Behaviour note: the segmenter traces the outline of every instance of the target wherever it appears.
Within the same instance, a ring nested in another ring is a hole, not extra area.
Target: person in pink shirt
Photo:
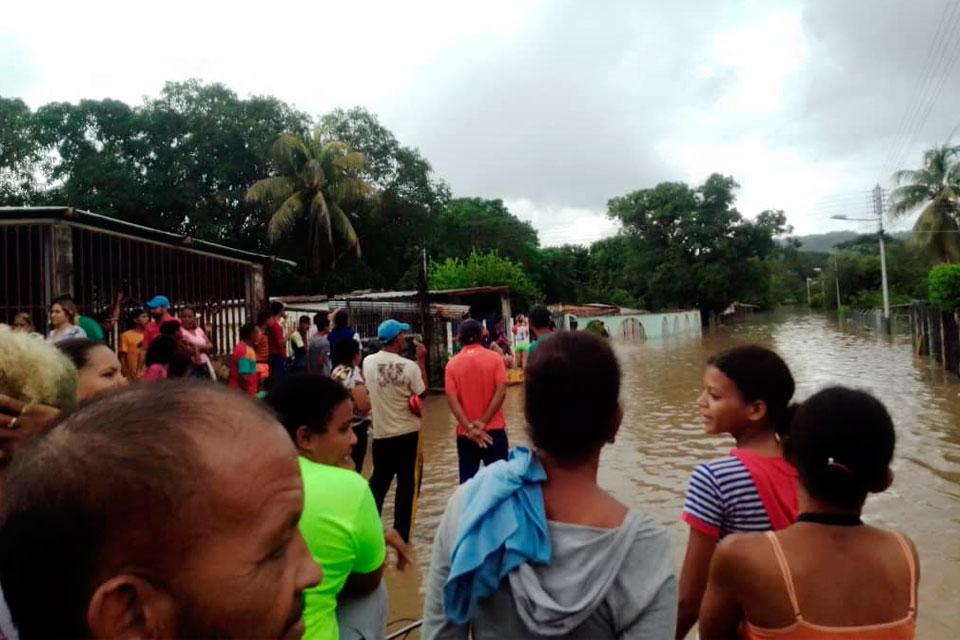
[[[168,368],[177,351],[177,340],[174,336],[167,334],[160,334],[153,341],[147,350],[145,358],[145,368],[144,381],[150,381],[168,378]]]
[[[205,330],[198,325],[198,319],[196,311],[191,305],[182,308],[180,313],[182,326],[180,332],[181,341],[191,349],[192,371],[193,377],[208,379],[214,378],[213,370],[208,355],[213,352],[213,346]]]
[[[475,319],[467,319],[460,326],[459,339],[463,347],[448,363],[445,370],[445,391],[451,410],[458,421],[457,432],[457,444],[460,480],[461,484],[473,477],[478,471],[481,463],[488,465],[508,458],[508,442],[505,429],[506,424],[502,409],[507,387],[507,375],[503,357],[494,351],[484,348],[482,344],[483,326]]]

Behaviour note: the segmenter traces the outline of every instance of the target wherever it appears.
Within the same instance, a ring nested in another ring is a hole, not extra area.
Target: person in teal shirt
[[[308,374],[292,377],[276,383],[266,396],[266,401],[275,411],[297,447],[304,486],[304,508],[299,527],[313,556],[323,569],[324,578],[320,585],[305,592],[304,618],[306,625],[305,638],[313,640],[333,640],[344,636],[338,624],[338,597],[341,604],[357,598],[368,611],[363,615],[350,616],[351,621],[358,619],[370,629],[351,634],[364,637],[381,637],[385,634],[387,612],[386,593],[381,584],[387,542],[399,551],[399,568],[404,568],[409,560],[406,547],[396,531],[385,533],[368,483],[355,469],[350,453],[357,440],[352,428],[353,405],[348,392],[340,383],[326,376]]]
[[[544,305],[535,305],[529,310],[528,317],[528,321],[532,340],[527,350],[527,359],[531,357],[538,344],[555,332],[554,325],[550,311]]]
[[[98,322],[89,316],[79,315],[77,324],[82,329],[83,329],[87,337],[93,340],[102,342],[104,339],[104,334],[102,328]]]

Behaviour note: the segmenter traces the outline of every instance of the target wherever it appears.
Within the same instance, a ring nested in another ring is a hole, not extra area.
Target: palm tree
[[[942,262],[960,262],[960,146],[943,146],[925,151],[923,169],[899,171],[892,176],[898,186],[892,193],[891,213],[895,216],[903,216],[923,207],[914,227],[914,242],[934,252]]]
[[[275,243],[293,232],[299,221],[305,220],[307,249],[312,272],[319,275],[326,256],[326,266],[332,266],[336,263],[335,243],[343,243],[360,258],[360,243],[352,223],[341,207],[371,196],[375,193],[374,187],[360,177],[365,162],[363,154],[351,150],[344,142],[324,140],[324,128],[317,126],[311,135],[304,137],[288,134],[279,136],[272,148],[273,162],[280,175],[259,180],[246,191],[246,201],[270,207],[271,211],[266,233],[270,242]]]

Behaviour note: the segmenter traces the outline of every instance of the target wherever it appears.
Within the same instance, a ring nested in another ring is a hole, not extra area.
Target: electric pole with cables
[[[878,219],[879,225],[879,244],[881,264],[882,291],[883,303],[883,329],[885,333],[891,333],[891,322],[887,271],[885,253],[884,230],[883,226],[884,210],[884,194],[879,184],[875,186],[873,193],[874,199],[874,211]]]

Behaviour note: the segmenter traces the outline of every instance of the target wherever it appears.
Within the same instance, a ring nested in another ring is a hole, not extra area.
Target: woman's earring
[[[614,444],[615,442],[615,437],[610,437],[607,442],[610,444]]]

